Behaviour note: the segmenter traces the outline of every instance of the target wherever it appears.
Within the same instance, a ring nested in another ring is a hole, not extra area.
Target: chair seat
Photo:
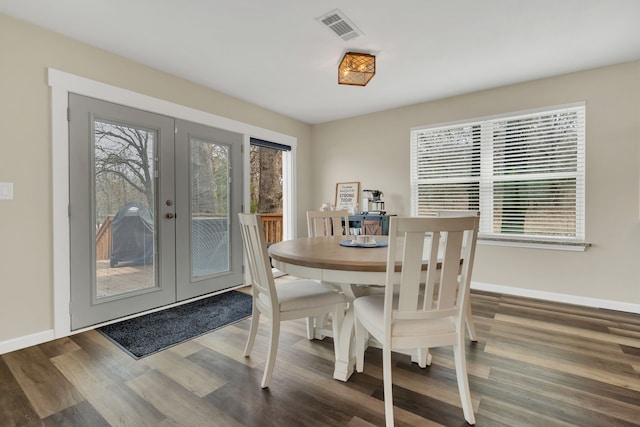
[[[277,284],[276,286],[280,308],[280,312],[286,312],[302,310],[315,307],[324,306],[329,306],[335,304],[344,303],[345,299],[343,295],[333,290],[328,288],[320,283],[312,280],[296,280]],[[265,304],[269,304],[268,296],[264,294],[260,294],[260,298]]]
[[[391,330],[392,336],[396,338],[407,337],[419,337],[424,336],[426,332],[431,336],[440,335],[455,334],[456,328],[453,318],[449,317],[442,318],[413,320],[400,320],[394,319],[391,323]],[[363,323],[366,323],[369,333],[378,339],[383,336],[384,320],[384,295],[375,295],[357,298],[353,303],[355,311]],[[397,302],[393,307],[397,309]]]

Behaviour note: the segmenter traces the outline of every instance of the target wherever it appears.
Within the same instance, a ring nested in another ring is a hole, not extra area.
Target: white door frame
[[[248,163],[249,141],[251,137],[267,140],[293,147],[289,156],[283,156],[285,176],[283,216],[285,227],[285,239],[296,235],[295,189],[297,138],[181,105],[50,68],[48,68],[48,83],[51,88],[52,139],[52,190],[53,260],[53,299],[54,339],[71,335],[71,328],[69,306],[70,298],[69,219],[69,140],[67,114],[69,93],[74,93],[210,126],[243,134],[244,161],[243,182],[244,205],[245,211],[249,208],[249,184]]]

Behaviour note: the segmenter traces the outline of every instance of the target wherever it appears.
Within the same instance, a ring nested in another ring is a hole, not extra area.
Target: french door
[[[70,174],[71,330],[111,320],[242,284],[242,249],[236,218],[241,209],[241,151],[242,135],[86,97],[71,94],[69,98]]]

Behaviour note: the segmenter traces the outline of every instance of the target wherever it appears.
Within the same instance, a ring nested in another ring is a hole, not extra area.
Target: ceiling
[[[308,123],[315,124],[539,78],[640,59],[640,0],[234,0],[0,0],[0,12],[35,24],[163,71]],[[376,75],[366,87],[337,85],[337,67],[343,54],[349,50],[373,53],[377,58]],[[337,8],[365,35],[345,42],[316,19]]]

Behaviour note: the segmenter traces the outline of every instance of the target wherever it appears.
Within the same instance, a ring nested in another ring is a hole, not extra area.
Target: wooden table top
[[[269,253],[271,257],[280,262],[312,268],[348,271],[373,272],[386,272],[387,253],[388,247],[346,247],[339,244],[343,240],[351,240],[352,236],[334,236],[328,237],[300,238],[276,243],[269,247]],[[387,236],[375,236],[376,240],[386,240]],[[401,245],[398,245],[398,250],[401,250]],[[399,263],[397,268],[399,272]]]

